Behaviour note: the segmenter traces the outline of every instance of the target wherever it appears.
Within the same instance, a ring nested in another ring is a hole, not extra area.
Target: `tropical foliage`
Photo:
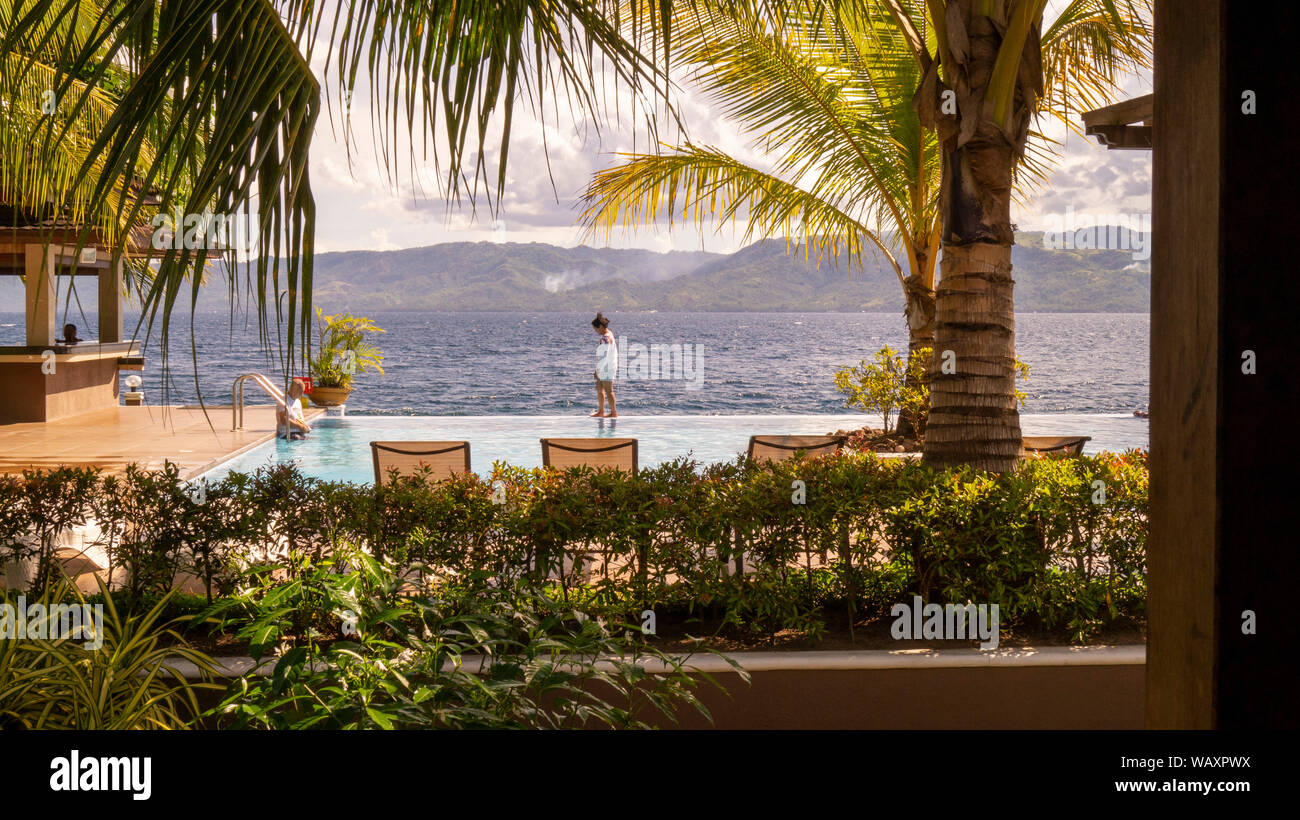
[[[274,581],[268,566],[253,568],[241,592],[210,610],[240,637],[249,638],[255,659],[276,652],[266,673],[234,681],[213,714],[223,727],[277,729],[450,728],[652,728],[650,717],[669,724],[678,720],[677,708],[694,708],[709,715],[692,690],[709,680],[707,675],[692,678],[684,660],[643,645],[639,623],[621,627],[553,611],[526,586],[459,596],[447,589],[413,590],[400,565],[347,547],[305,567],[288,585]],[[304,614],[314,617],[308,629],[296,628]]]
[[[348,313],[337,315],[325,315],[317,308],[318,336],[318,346],[310,362],[310,370],[314,380],[312,384],[324,387],[350,388],[357,374],[373,369],[383,376],[382,362],[384,357],[378,347],[368,340],[370,335],[387,332],[366,317],[355,317]]]
[[[0,51],[0,81],[6,104],[0,107],[0,202],[41,217],[66,211],[79,221],[93,222],[112,238],[123,227],[116,213],[127,180],[119,176],[111,187],[112,195],[95,203],[94,190],[104,168],[102,158],[90,152],[96,135],[105,127],[129,78],[123,68],[110,64],[94,84],[79,76],[63,78],[61,68],[68,52],[86,49],[95,19],[104,13],[104,4],[91,1],[35,10],[24,3],[7,0],[0,2],[0,31],[4,32],[7,47]],[[49,126],[56,123],[67,129],[66,137],[47,147],[37,142],[38,137],[53,139]],[[150,162],[156,153],[151,141],[141,144],[142,161]],[[32,14],[25,32],[17,23],[24,14]],[[94,56],[98,62],[107,63],[107,51],[101,48]],[[44,151],[44,164],[30,161]],[[64,94],[55,93],[66,82]],[[77,173],[85,167],[92,173]]]
[[[612,624],[641,624],[646,609],[656,613],[661,629],[674,622],[691,634],[771,642],[784,629],[815,641],[830,622],[857,623],[863,616],[880,616],[907,594],[964,603],[966,600],[1000,603],[1005,626],[1068,630],[1082,640],[1102,626],[1142,615],[1144,600],[1147,472],[1143,453],[1023,461],[1014,471],[993,477],[970,469],[936,470],[914,461],[878,458],[868,453],[781,462],[704,465],[682,460],[642,470],[634,478],[618,471],[518,469],[499,464],[487,478],[464,473],[438,483],[419,475],[378,486],[325,482],[304,476],[291,465],[233,475],[208,487],[203,504],[193,504],[202,539],[179,547],[169,540],[142,542],[141,549],[120,555],[119,577],[140,572],[157,580],[135,588],[204,578],[201,566],[213,566],[211,598],[226,616],[244,613],[230,629],[265,651],[285,641],[322,659],[327,646],[311,647],[314,634],[338,635],[340,601],[368,589],[379,599],[372,607],[382,614],[389,581],[412,595],[422,591],[443,602],[482,599],[530,612],[560,632],[574,611]],[[373,579],[349,577],[336,558],[360,548],[377,562],[370,570],[354,555],[349,566]],[[29,484],[0,485],[0,504],[20,504]],[[124,585],[128,609],[157,593],[130,598],[132,585]],[[399,645],[394,655],[412,648],[400,632],[387,636]],[[156,559],[144,554],[146,543],[163,554]],[[14,556],[0,541],[0,562]],[[89,489],[87,509],[102,489]],[[492,621],[503,611],[477,611]],[[401,617],[424,618],[419,607]],[[109,520],[100,523],[109,532],[120,528]]]
[[[630,154],[622,164],[596,174],[586,192],[583,220],[590,230],[612,231],[616,226],[643,226],[681,219],[699,226],[743,220],[743,239],[785,237],[810,259],[840,259],[856,266],[868,251],[884,259],[904,290],[912,351],[931,346],[934,277],[939,245],[937,199],[939,164],[934,133],[923,128],[910,102],[921,77],[906,42],[890,18],[871,3],[790,3],[774,16],[764,4],[703,2],[677,8],[673,65],[704,91],[715,110],[737,121],[764,151],[768,167],[755,166],[712,146],[689,142],[655,153]]]
[[[151,224],[155,214],[181,214],[185,220],[251,213],[253,226],[246,253],[207,244],[157,249],[154,274],[142,274],[142,306],[149,325],[159,320],[164,358],[171,312],[183,296],[196,301],[201,279],[189,273],[217,257],[226,262],[229,295],[255,306],[263,339],[281,338],[269,325],[287,321],[285,362],[294,362],[310,331],[315,208],[308,173],[309,156],[323,97],[308,60],[317,48],[328,51],[345,135],[351,131],[350,99],[359,82],[369,79],[380,160],[393,176],[404,153],[430,153],[448,197],[486,195],[494,209],[503,191],[514,111],[521,102],[545,119],[553,95],[566,97],[577,117],[603,109],[602,77],[632,92],[653,132],[655,103],[668,86],[652,55],[669,44],[667,5],[631,38],[619,30],[620,4],[614,0],[504,3],[486,0],[413,6],[396,0],[338,0],[333,4],[292,0],[0,0],[0,194],[17,222],[36,225],[54,216],[80,228],[79,245],[96,231],[115,259],[127,249],[129,231]],[[486,156],[495,134],[494,169]]]
[[[1031,128],[1032,115],[1045,112],[1077,129],[1070,112],[1113,96],[1126,72],[1150,65],[1150,0],[1074,0],[1042,30],[1045,1],[863,0],[782,4],[779,9],[747,3],[696,3],[678,10],[674,63],[722,112],[736,120],[765,153],[768,168],[747,163],[716,148],[690,142],[656,153],[630,154],[622,165],[597,173],[587,190],[584,220],[590,229],[652,225],[663,217],[703,224],[744,220],[746,237],[786,236],[806,254],[858,262],[867,248],[884,256],[904,290],[911,356],[923,348],[955,351],[956,337],[936,340],[936,272],[942,227],[950,238],[971,215],[959,215],[949,192],[976,189],[953,174],[970,170],[941,149],[968,142],[986,99],[997,117],[1009,122],[1014,91],[1016,150],[1007,156],[994,199],[1008,210],[996,239],[1011,245],[1009,203],[1017,185],[1027,191],[1044,178],[1052,144]],[[927,448],[927,458],[1008,469],[1019,434],[1012,400],[1014,347],[1009,298],[981,302],[984,286],[974,286],[977,294],[960,318],[950,318],[944,327],[960,336],[969,322],[989,324],[990,339],[960,344],[961,373],[941,379],[937,444]],[[964,420],[996,404],[1007,419],[995,442],[978,442]],[[981,53],[990,65],[972,68],[968,25],[993,35]],[[993,76],[991,92],[970,88],[968,80]],[[1002,454],[988,461],[970,449],[988,445]],[[956,274],[946,290],[962,297],[971,289],[956,286]],[[1010,44],[992,65],[1004,31]],[[1031,55],[1020,72],[1021,48]]]
[[[898,410],[901,428],[905,419],[908,423],[906,429],[924,435],[929,404],[929,376],[922,363],[929,360],[931,351],[924,349],[905,358],[887,346],[876,352],[872,361],[864,359],[855,367],[840,367],[834,374],[837,391],[844,395],[846,406],[865,412],[883,415],[883,433],[889,434],[891,413]],[[1018,378],[1027,379],[1029,375],[1029,366],[1017,357],[1015,368]],[[1017,389],[1015,395],[1018,405],[1023,407],[1028,395]]]
[[[210,658],[186,645],[178,630],[180,622],[164,618],[168,600],[166,596],[146,611],[121,613],[101,580],[95,603],[103,614],[102,622],[80,621],[81,629],[71,636],[61,631],[59,622],[70,624],[64,608],[92,606],[71,582],[62,581],[48,588],[38,600],[30,601],[0,590],[0,601],[12,619],[18,605],[30,604],[24,625],[25,637],[5,634],[0,639],[0,728],[47,729],[181,729],[189,727],[201,712],[198,696],[203,690],[215,688],[208,677],[216,671]],[[177,663],[191,663],[194,670],[188,678]]]
[[[845,398],[846,406],[868,413],[877,413],[883,416],[883,430],[887,435],[891,429],[891,417],[895,410],[910,419],[912,429],[924,431],[924,416],[928,403],[928,391],[925,387],[924,361],[928,360],[929,352],[926,348],[922,355],[904,358],[887,346],[877,351],[871,362],[864,359],[855,367],[840,367],[834,374],[836,388]]]

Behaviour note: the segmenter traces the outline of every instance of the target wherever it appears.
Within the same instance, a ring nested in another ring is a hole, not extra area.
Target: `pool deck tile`
[[[195,476],[232,457],[275,437],[275,405],[245,405],[243,430],[230,431],[230,407],[217,405],[205,409],[194,406],[120,406],[53,422],[0,425],[0,473],[16,473],[26,469],[62,466],[95,467],[120,474],[130,462],[157,468],[170,461],[180,465],[182,479]],[[309,420],[324,415],[320,408],[309,408],[305,414]]]

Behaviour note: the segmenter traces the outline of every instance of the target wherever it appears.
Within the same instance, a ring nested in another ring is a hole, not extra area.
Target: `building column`
[[[125,256],[114,261],[110,259],[108,268],[100,271],[98,275],[98,303],[99,339],[100,343],[119,342],[123,341],[124,332],[123,317],[123,302],[121,291],[124,276]]]
[[[1288,5],[1272,7],[1268,26],[1260,26],[1253,5],[1215,0],[1157,0],[1155,26],[1150,463],[1146,725],[1153,729],[1296,729],[1300,724],[1294,661],[1300,630],[1294,602],[1300,561],[1295,532],[1293,420],[1300,398],[1291,333],[1300,296],[1300,281],[1291,273],[1296,219],[1287,208],[1289,194],[1300,187],[1300,157],[1286,145],[1300,129],[1290,76],[1276,71],[1275,55],[1287,53],[1290,33],[1300,26],[1300,9]]]
[[[52,347],[57,337],[56,322],[56,277],[57,257],[56,248],[50,246],[48,250],[39,244],[25,245],[26,341],[27,346]]]

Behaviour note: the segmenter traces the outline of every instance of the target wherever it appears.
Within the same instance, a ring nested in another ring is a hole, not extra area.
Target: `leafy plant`
[[[884,433],[891,431],[891,416],[895,410],[912,421],[913,429],[922,429],[929,396],[928,388],[925,384],[925,367],[930,355],[929,349],[922,350],[910,357],[903,357],[887,346],[875,353],[872,361],[863,359],[857,367],[841,367],[834,373],[836,389],[846,397],[846,406],[869,413],[880,413],[883,417]]]
[[[709,715],[691,691],[699,682],[682,660],[643,646],[630,631],[605,626],[592,619],[576,622],[558,614],[545,614],[544,597],[527,587],[466,596],[412,594],[400,568],[356,550],[342,550],[293,582],[265,594],[255,589],[216,609],[237,611],[234,623],[244,622],[239,634],[253,640],[253,654],[259,658],[289,633],[289,613],[305,609],[329,614],[330,628],[310,630],[282,649],[268,675],[248,675],[234,682],[214,713],[238,728],[292,729],[421,728],[650,728],[641,715],[647,709],[674,720],[674,708],[685,704]]]
[[[382,362],[384,357],[378,347],[369,340],[369,335],[387,332],[366,317],[355,317],[350,314],[324,315],[317,307],[318,349],[309,363],[314,385],[330,388],[350,388],[356,375],[373,369],[383,376]]]
[[[932,351],[928,348],[913,351],[906,357],[887,346],[876,352],[872,361],[863,359],[857,367],[840,367],[834,374],[836,389],[845,396],[846,406],[869,413],[880,413],[883,417],[883,428],[886,435],[891,431],[890,416],[897,409],[900,418],[908,421],[911,429],[924,432],[930,400],[930,375],[927,371]],[[1021,379],[1028,380],[1029,366],[1017,356],[1014,365],[1015,374]],[[1028,395],[1016,388],[1014,395],[1020,406],[1024,406]],[[943,366],[941,361],[932,365],[937,368]]]
[[[35,559],[35,572],[30,583],[30,591],[39,596],[59,578],[56,556],[60,536],[72,528],[85,524],[92,511],[91,500],[99,483],[99,470],[62,467],[52,470],[24,470],[21,479],[9,482],[5,494],[11,496],[11,507],[0,519],[0,526],[9,532],[0,531],[0,547],[5,549],[0,558],[4,562],[21,562],[28,559]]]
[[[99,582],[103,620],[93,630],[99,634],[91,642],[89,633],[54,635],[61,607],[86,605],[86,599],[72,583],[64,581],[49,587],[40,600],[41,614],[27,622],[27,635],[38,632],[45,637],[0,640],[0,727],[35,729],[182,729],[190,727],[201,712],[196,693],[216,686],[209,681],[215,670],[212,659],[188,646],[173,626],[180,622],[161,620],[171,595],[162,597],[148,612],[127,615],[121,614],[103,582]],[[189,680],[174,664],[187,661],[197,667],[199,681]],[[85,645],[102,639],[102,645],[90,649]],[[1,600],[16,607],[7,592]]]
[[[188,552],[205,551],[205,533],[214,532],[203,506],[206,502],[206,487],[202,488],[203,497],[180,481],[178,465],[168,462],[162,470],[149,470],[134,464],[128,466],[123,476],[105,476],[99,492],[92,495],[92,507],[101,524],[101,540],[109,560],[109,584],[113,582],[114,568],[126,570],[121,580],[132,597],[147,593],[163,594],[172,589]]]

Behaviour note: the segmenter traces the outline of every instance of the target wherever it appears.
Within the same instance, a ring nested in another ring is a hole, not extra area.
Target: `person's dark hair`
[[[603,315],[603,313],[598,312],[596,316],[592,321],[593,328],[601,329],[603,330],[608,328],[609,323],[609,319]]]

